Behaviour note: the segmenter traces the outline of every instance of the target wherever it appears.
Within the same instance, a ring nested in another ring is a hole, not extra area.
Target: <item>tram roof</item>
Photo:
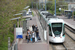
[[[46,16],[46,18],[58,18],[55,16]]]
[[[63,23],[64,22],[63,19],[53,18],[52,18],[48,21],[51,23]]]

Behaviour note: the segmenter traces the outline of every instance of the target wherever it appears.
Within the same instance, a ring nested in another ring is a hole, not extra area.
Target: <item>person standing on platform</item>
[[[34,31],[35,29],[35,33],[38,29],[38,26],[36,24]]]
[[[30,41],[31,34],[30,30],[28,30],[27,33],[29,35],[29,39]]]
[[[35,42],[35,32],[33,30],[32,35],[32,42]]]
[[[35,27],[34,23],[32,26],[34,32]]]
[[[39,36],[39,31],[37,29],[36,33],[37,41]]]
[[[26,37],[27,35],[27,43],[29,43],[29,34],[27,33]]]
[[[30,26],[29,29],[31,32],[33,31],[32,26]]]

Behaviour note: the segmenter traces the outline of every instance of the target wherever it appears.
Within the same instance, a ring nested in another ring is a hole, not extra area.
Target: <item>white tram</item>
[[[51,14],[47,11],[39,11],[39,16],[40,14],[39,20],[41,24],[43,29],[48,30],[46,29],[48,26],[49,30],[48,28],[49,32],[49,41],[53,43],[63,43],[65,40],[65,34],[64,21],[63,20],[56,17]]]

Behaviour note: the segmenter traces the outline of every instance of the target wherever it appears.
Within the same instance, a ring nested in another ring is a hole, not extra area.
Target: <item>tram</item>
[[[64,23],[63,19],[60,19],[55,16],[54,16],[47,11],[40,11],[39,9],[39,16],[40,14],[39,20],[41,24],[43,29],[48,30],[46,29],[48,26],[49,30],[48,28],[49,32],[49,42],[56,43],[63,43],[65,40],[65,30]]]

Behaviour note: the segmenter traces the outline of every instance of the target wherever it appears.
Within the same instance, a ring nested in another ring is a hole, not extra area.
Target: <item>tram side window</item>
[[[49,28],[49,36],[52,36],[51,29],[50,25]]]

